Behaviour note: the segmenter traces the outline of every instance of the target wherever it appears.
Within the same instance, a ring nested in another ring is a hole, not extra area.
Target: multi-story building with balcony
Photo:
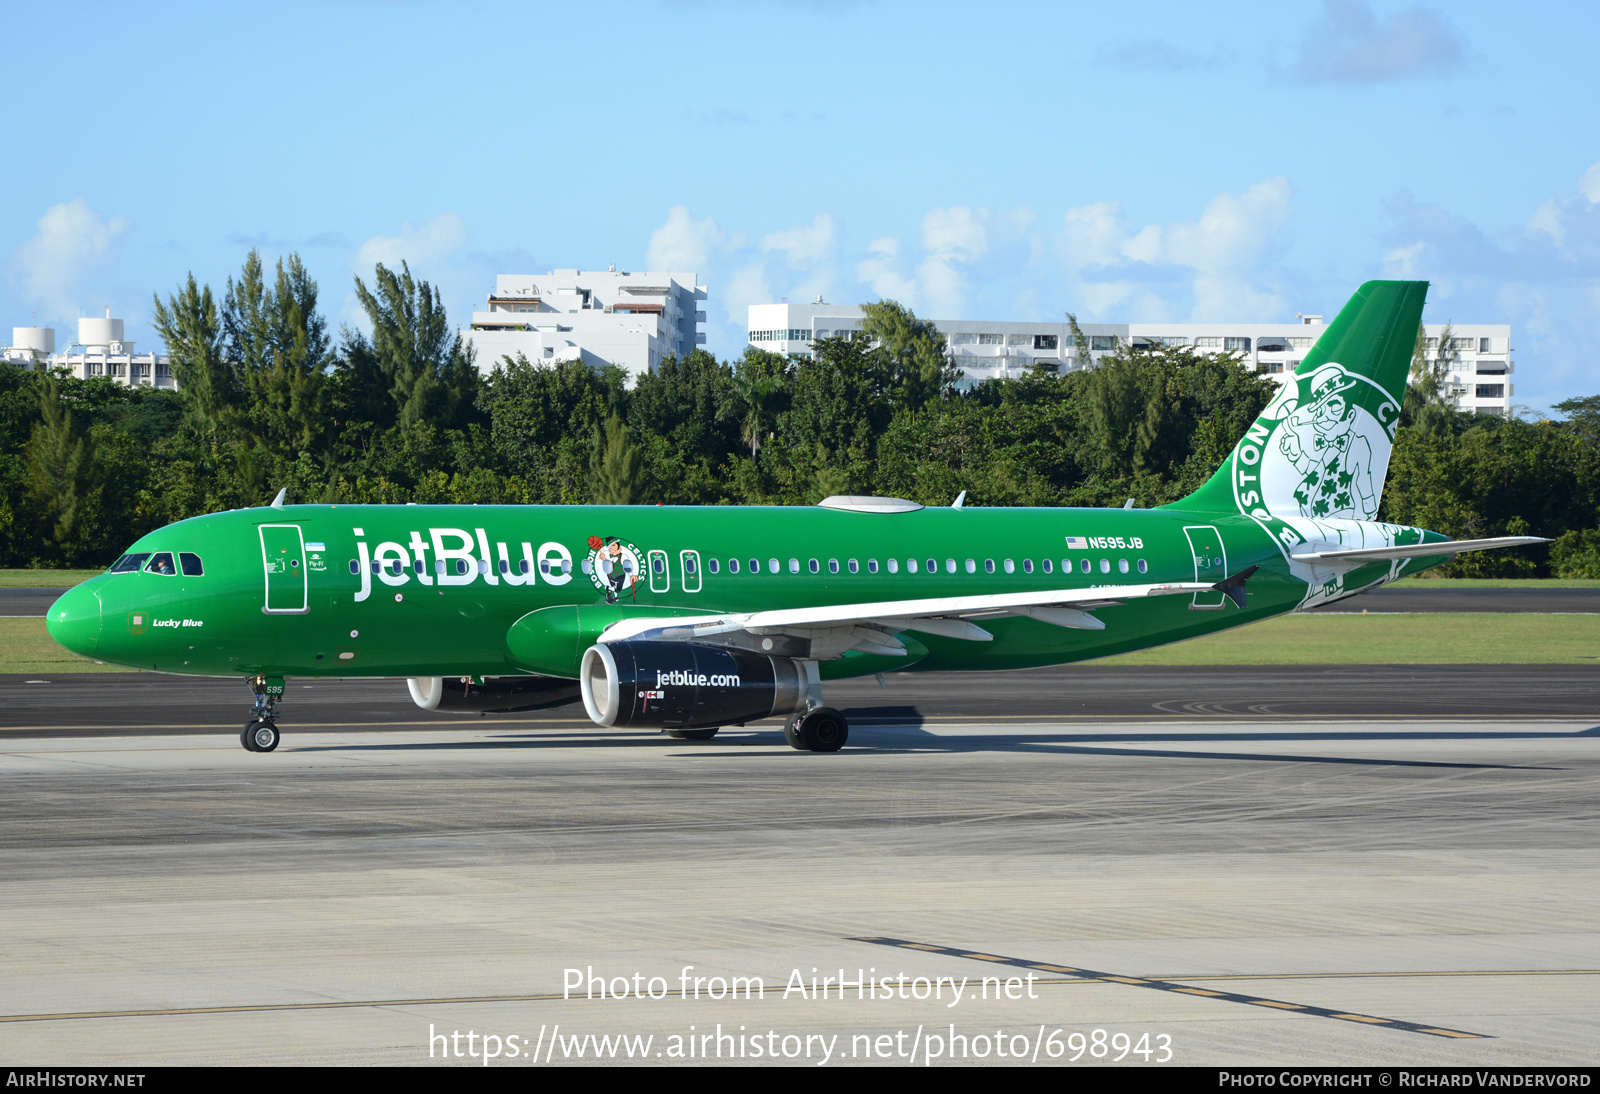
[[[596,368],[609,363],[625,368],[632,377],[655,370],[665,356],[683,357],[704,341],[706,287],[696,285],[696,274],[684,272],[627,272],[612,268],[606,271],[555,270],[545,275],[498,275],[494,291],[487,298],[487,310],[473,313],[470,330],[463,335],[473,345],[479,370],[487,372],[520,354],[533,364],[582,359]]]
[[[946,338],[948,356],[964,375],[957,387],[970,388],[989,379],[1022,377],[1035,366],[1064,372],[1093,365],[1120,345],[1188,345],[1202,352],[1237,352],[1255,370],[1281,379],[1293,373],[1324,327],[1322,315],[1300,315],[1291,323],[1081,323],[1080,330],[1088,344],[1087,360],[1078,351],[1068,322],[1039,323],[934,319],[934,325]],[[1461,411],[1509,415],[1513,393],[1510,325],[1463,324],[1450,326],[1450,343],[1445,348],[1445,393]],[[751,305],[748,310],[749,344],[779,354],[810,354],[814,340],[838,335],[858,336],[863,323],[860,306],[827,304],[819,299],[811,303]],[[1445,326],[1426,324],[1430,360],[1437,360]]]

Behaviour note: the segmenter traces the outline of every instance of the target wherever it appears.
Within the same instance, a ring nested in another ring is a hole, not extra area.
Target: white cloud
[[[1589,166],[1579,181],[1578,188],[1591,204],[1600,203],[1600,160]]]
[[[828,212],[817,213],[811,225],[791,228],[763,236],[760,244],[762,251],[783,253],[790,266],[807,267],[832,260],[838,247],[838,225]]]
[[[37,233],[13,250],[11,266],[25,299],[58,318],[74,315],[84,304],[83,295],[87,290],[86,279],[114,257],[117,239],[129,229],[130,222],[119,216],[105,217],[91,209],[83,197],[50,207],[37,223]]]
[[[1434,204],[1419,203],[1403,192],[1391,204],[1390,249],[1382,266],[1386,272],[1430,280],[1430,312],[1441,320],[1511,322],[1514,345],[1518,346],[1517,401],[1541,406],[1574,395],[1592,394],[1597,386],[1588,352],[1600,302],[1600,175],[1598,163],[1587,169],[1570,187],[1537,204],[1522,224],[1494,234]]]
[[[901,241],[894,237],[881,237],[868,246],[867,256],[858,262],[856,269],[857,280],[869,286],[879,299],[891,299],[913,309],[917,303],[917,288],[914,282],[903,275],[899,270],[901,247]]]
[[[774,303],[777,298],[772,292],[766,280],[764,266],[757,262],[736,270],[717,295],[722,299],[726,312],[728,325],[742,331],[746,328],[748,317],[748,307],[753,304]]]
[[[1212,198],[1196,219],[1135,228],[1127,223],[1118,204],[1105,202],[1072,208],[1065,212],[1059,250],[1068,275],[1071,295],[1087,315],[1105,317],[1112,308],[1145,321],[1183,314],[1197,320],[1254,319],[1283,314],[1287,304],[1277,287],[1283,279],[1271,254],[1291,214],[1292,188],[1285,177],[1273,177],[1257,183],[1240,194],[1222,193]],[[1175,290],[1188,298],[1187,304],[1173,296]]]
[[[464,222],[456,213],[448,212],[437,215],[419,226],[407,221],[403,222],[398,236],[373,236],[359,246],[351,263],[360,276],[370,276],[373,267],[380,263],[389,268],[397,268],[403,260],[414,269],[429,268],[458,258],[465,250],[469,233]]]
[[[1377,83],[1422,76],[1446,76],[1460,71],[1465,52],[1459,38],[1441,13],[1425,7],[1412,7],[1379,21],[1370,8],[1359,0],[1324,0],[1322,19],[1308,32],[1290,75],[1307,83]]]
[[[728,249],[731,241],[711,217],[697,221],[692,218],[687,207],[680,205],[670,209],[666,223],[652,232],[646,254],[646,265],[651,270],[693,272],[702,275],[713,267],[713,255]]]

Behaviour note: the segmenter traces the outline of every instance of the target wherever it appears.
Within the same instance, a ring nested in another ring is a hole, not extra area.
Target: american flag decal
[[[1079,537],[1067,536],[1066,539],[1066,544],[1069,549],[1079,549],[1086,550],[1089,546],[1087,539],[1083,537]]]

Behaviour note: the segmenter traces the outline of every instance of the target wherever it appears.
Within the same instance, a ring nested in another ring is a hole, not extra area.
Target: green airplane
[[[848,738],[846,718],[823,702],[823,680],[899,671],[1002,670],[1073,662],[1173,642],[1344,598],[1473,550],[1545,541],[1534,536],[1456,542],[1434,532],[1375,521],[1428,283],[1370,281],[1357,291],[1209,482],[1181,502],[1149,510],[932,508],[890,497],[830,497],[815,507],[387,506],[283,504],[189,518],[143,537],[106,572],[65,593],[48,611],[47,629],[64,648],[107,663],[166,673],[242,677],[256,696],[240,742],[254,752],[278,747],[277,709],[286,676],[405,678],[413,701],[428,711],[519,711],[579,701],[597,725],[659,728],[679,738],[708,739],[721,727],[779,715],[795,749],[835,752]]]

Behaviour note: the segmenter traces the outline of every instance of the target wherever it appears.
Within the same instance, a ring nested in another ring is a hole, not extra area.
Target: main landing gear
[[[835,708],[821,706],[793,713],[784,724],[784,735],[787,742],[794,749],[817,752],[834,752],[842,748],[848,738],[848,724],[843,715]]]
[[[277,748],[280,740],[280,734],[275,722],[275,706],[284,693],[284,681],[280,678],[269,678],[259,675],[251,679],[250,684],[255,697],[248,720],[244,726],[240,736],[241,745],[247,750],[254,752],[271,752]]]

